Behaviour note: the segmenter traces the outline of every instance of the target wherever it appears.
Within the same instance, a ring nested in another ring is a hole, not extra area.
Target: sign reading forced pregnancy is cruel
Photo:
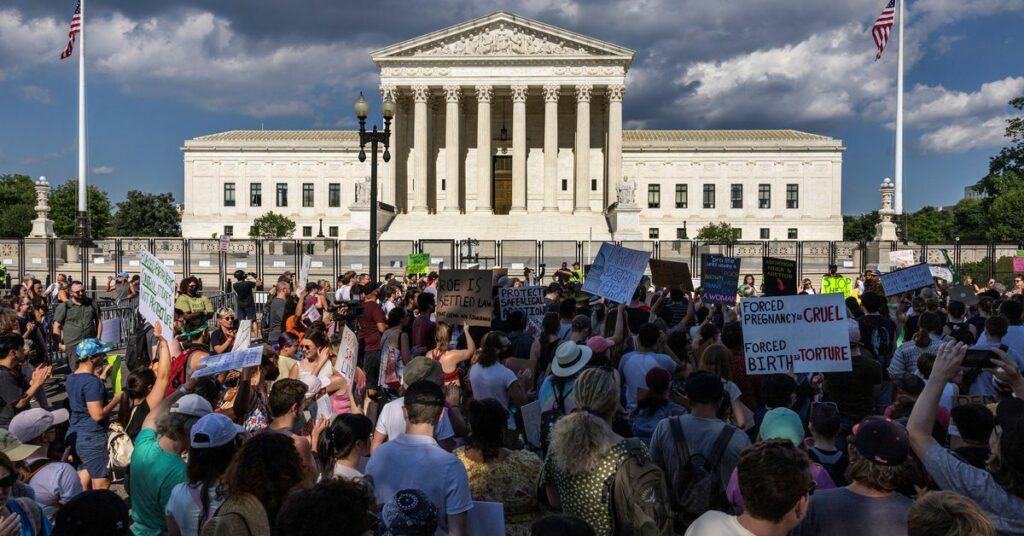
[[[438,319],[454,326],[465,322],[472,326],[490,326],[493,307],[492,282],[493,275],[491,270],[444,270],[439,273],[437,306],[436,311]]]
[[[745,298],[740,303],[740,318],[743,326],[744,352],[747,373],[754,375],[785,373],[791,370],[795,372],[840,372],[853,370],[849,342],[849,330],[844,300],[841,294],[832,294]]]

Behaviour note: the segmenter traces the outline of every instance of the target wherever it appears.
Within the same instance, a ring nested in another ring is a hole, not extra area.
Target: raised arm
[[[626,304],[619,304],[616,308],[615,313],[617,317],[615,325],[615,329],[611,338],[615,346],[618,345],[623,341],[625,333],[626,315]]]
[[[915,403],[908,421],[907,427],[910,437],[911,446],[919,459],[923,460],[927,451],[932,445],[937,443],[932,434],[937,409],[944,387],[961,369],[960,364],[968,347],[962,343],[946,342],[940,346],[929,378],[923,391]]]
[[[157,351],[158,359],[155,383],[146,398],[147,403],[150,408],[154,407],[161,401],[170,381],[170,372],[172,359],[170,349],[167,342],[162,335],[162,326],[160,321],[157,321],[154,327],[154,332],[157,342]]]

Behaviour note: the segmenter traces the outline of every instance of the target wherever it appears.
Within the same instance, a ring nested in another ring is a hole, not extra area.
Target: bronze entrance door
[[[492,177],[493,177],[492,192],[492,203],[494,214],[507,215],[510,211],[512,200],[512,160],[511,156],[495,156],[493,160]]]

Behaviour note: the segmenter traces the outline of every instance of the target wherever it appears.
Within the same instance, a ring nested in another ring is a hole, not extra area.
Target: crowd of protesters
[[[469,534],[473,508],[500,503],[506,534],[571,536],[596,534],[779,535],[879,534],[944,535],[1024,534],[1024,282],[1008,290],[993,281],[962,302],[950,299],[943,285],[887,298],[876,273],[867,272],[856,281],[856,296],[847,300],[848,332],[851,372],[751,375],[745,369],[743,332],[735,307],[704,303],[701,291],[654,287],[645,277],[627,304],[613,304],[581,292],[581,268],[564,265],[551,276],[495,274],[494,287],[544,285],[545,316],[501,315],[496,302],[490,327],[447,322],[436,310],[438,273],[372,281],[369,275],[347,272],[334,281],[299,281],[288,271],[271,284],[241,270],[233,276],[234,307],[215,308],[194,276],[180,281],[170,339],[159,324],[147,328],[118,361],[102,339],[100,309],[79,283],[62,277],[47,289],[31,277],[13,287],[0,315],[0,535],[390,535]],[[201,374],[211,356],[262,344],[260,365],[219,374]],[[116,303],[129,303],[138,294],[138,282],[122,272],[106,286]],[[738,290],[739,301],[759,294],[753,275]],[[269,295],[258,316],[254,293],[263,288]],[[51,371],[66,366],[70,373],[58,384]],[[801,294],[816,293],[810,280],[802,280]],[[46,396],[46,387],[67,397]],[[108,489],[121,482],[121,496]]]

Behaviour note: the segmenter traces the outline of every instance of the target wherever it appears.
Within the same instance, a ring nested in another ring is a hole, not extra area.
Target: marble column
[[[491,129],[491,104],[493,97],[493,86],[476,86],[476,95],[478,103],[477,126],[477,192],[476,211],[481,212],[491,213],[491,174],[492,170]]]
[[[397,186],[397,160],[396,156],[399,152],[398,136],[399,120],[397,114],[397,109],[398,91],[396,85],[380,85],[380,90],[382,103],[386,101],[396,103],[394,108],[396,111],[391,124],[392,135],[389,141],[390,147],[391,161],[383,165],[386,167],[385,179],[379,201],[398,207]]]
[[[578,85],[575,89],[577,104],[576,142],[574,151],[575,159],[575,192],[574,207],[575,211],[590,210],[589,202],[590,190],[590,104],[592,85]]]
[[[607,87],[608,115],[608,132],[607,175],[604,190],[606,196],[604,209],[617,201],[617,187],[622,179],[622,102],[625,89],[625,85],[612,85]]]
[[[543,93],[545,105],[544,126],[544,159],[543,192],[543,211],[548,212],[557,211],[557,190],[559,186],[558,173],[558,101],[561,87],[557,85],[548,85],[543,87]]]
[[[444,89],[446,100],[445,158],[446,181],[445,212],[460,212],[460,201],[459,144],[459,118],[460,114],[459,103],[461,96],[461,88],[456,85],[446,85]]]
[[[414,201],[410,212],[419,213],[427,213],[427,189],[428,185],[427,176],[428,153],[427,104],[429,97],[429,86],[412,86],[415,122],[414,143],[415,156],[414,165],[414,174],[410,188],[413,192]]]
[[[512,204],[510,213],[522,213],[526,211],[526,191],[527,187],[526,180],[526,101],[529,87],[524,85],[511,86],[513,105],[512,178]]]

